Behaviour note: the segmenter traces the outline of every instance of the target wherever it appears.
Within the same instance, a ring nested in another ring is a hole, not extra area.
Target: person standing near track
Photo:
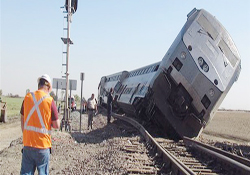
[[[36,167],[39,174],[45,175],[49,174],[49,163],[51,148],[51,127],[58,129],[60,126],[60,122],[58,118],[58,114],[57,109],[55,103],[53,99],[49,94],[51,90],[51,80],[47,73],[38,78],[38,90],[34,92],[28,93],[25,97],[23,101],[20,113],[21,113],[21,126],[23,134],[23,141],[22,158],[21,169],[20,174],[34,174]]]
[[[87,102],[88,118],[88,131],[90,126],[92,130],[93,115],[94,116],[96,110],[97,112],[97,105],[95,97],[94,99],[94,94],[92,94],[90,98],[89,98]]]
[[[112,109],[113,95],[112,96],[113,92],[113,89],[111,88],[107,98],[107,123],[109,124],[111,119]]]

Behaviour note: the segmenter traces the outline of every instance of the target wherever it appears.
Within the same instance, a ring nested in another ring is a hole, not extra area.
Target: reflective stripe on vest
[[[36,101],[36,100],[35,96],[33,92],[31,92],[33,99],[34,105],[30,111],[25,122],[24,127],[25,130],[28,130],[44,134],[51,134],[51,130],[47,130],[44,123],[39,107],[39,106],[43,101],[45,99],[51,96],[47,95],[46,95],[42,97],[39,101]],[[35,109],[38,115],[39,120],[42,127],[43,128],[40,128],[32,126],[27,126],[28,122],[30,118],[34,112],[35,111]]]

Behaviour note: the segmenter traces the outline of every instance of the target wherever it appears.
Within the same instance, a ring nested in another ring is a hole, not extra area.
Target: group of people
[[[20,174],[24,175],[30,174],[34,174],[35,170],[37,169],[39,175],[44,175],[49,174],[49,162],[51,150],[51,127],[58,129],[60,126],[60,121],[58,115],[58,110],[55,103],[53,99],[49,94],[52,89],[52,85],[50,77],[46,73],[37,79],[38,85],[38,90],[27,94],[24,99],[22,105],[20,112],[21,116],[21,127],[23,134],[23,143],[21,169]],[[97,103],[93,93],[87,102],[88,118],[88,130],[90,126],[92,130],[93,117],[97,109]],[[111,115],[112,111],[113,91],[112,87],[108,95],[107,104],[107,123],[110,123]]]

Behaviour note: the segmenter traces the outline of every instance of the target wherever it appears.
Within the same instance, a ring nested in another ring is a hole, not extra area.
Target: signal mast
[[[66,78],[66,85],[65,104],[66,102],[65,106],[66,110],[64,114],[64,123],[61,124],[65,124],[65,130],[69,130],[70,131],[71,129],[69,121],[70,112],[69,107],[68,101],[69,81],[69,60],[70,44],[74,44],[73,43],[70,38],[70,24],[72,21],[72,15],[76,12],[77,8],[78,0],[66,0],[65,3],[65,9],[67,10],[63,12],[66,13],[67,13],[67,28],[63,28],[66,30],[67,30],[67,38],[66,38],[61,37],[63,43],[67,45],[67,51],[62,53],[66,53],[66,64],[63,64],[63,66],[66,66],[66,71],[65,74],[67,75],[62,77]]]

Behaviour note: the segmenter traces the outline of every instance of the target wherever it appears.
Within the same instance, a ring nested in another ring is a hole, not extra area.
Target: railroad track
[[[149,148],[150,149],[156,152],[157,156],[162,158],[165,165],[171,172],[170,174],[183,175],[191,174],[192,175],[196,174],[201,175],[229,174],[236,175],[250,175],[250,162],[249,160],[230,153],[224,151],[219,149],[188,138],[183,138],[183,140],[177,142],[170,140],[162,138],[153,138],[145,129],[145,128],[136,121],[131,118],[116,114],[113,114],[114,117],[125,121],[131,124],[136,127],[145,139]],[[147,167],[144,172],[142,168],[138,168],[137,171],[130,171],[130,173],[141,174],[152,174],[156,171],[147,172]],[[133,146],[129,147],[128,146],[128,150],[132,149],[133,151]]]
[[[122,147],[123,154],[119,156],[122,157],[124,159],[126,159],[126,169],[126,174],[132,175],[135,174],[158,174],[159,170],[160,172],[160,168],[156,167],[155,158],[153,157],[148,156],[147,148],[145,151],[145,148],[140,141],[140,139],[138,136],[139,139],[133,139],[125,142]],[[119,147],[121,146],[119,142],[119,145],[116,146]]]

